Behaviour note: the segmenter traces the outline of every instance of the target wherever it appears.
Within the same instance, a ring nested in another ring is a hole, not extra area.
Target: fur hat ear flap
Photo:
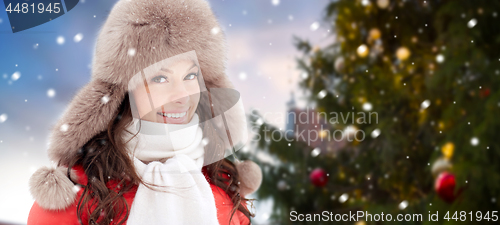
[[[106,130],[108,123],[113,120],[114,116],[125,96],[127,89],[119,85],[108,83],[98,79],[94,79],[78,92],[78,93],[72,100],[69,107],[67,108],[62,117],[52,129],[50,137],[50,143],[48,151],[49,158],[55,162],[59,162],[62,165],[69,165],[69,162],[76,156],[79,149],[94,136],[102,131]]]
[[[244,160],[246,161],[237,162],[236,165],[240,179],[240,193],[242,196],[246,196],[250,194],[255,192],[260,186],[262,182],[262,173],[261,169],[257,164],[250,160]]]
[[[68,207],[75,201],[75,197],[78,190],[73,183],[67,176],[67,167],[62,167],[52,168],[46,167],[42,167],[35,172],[31,177],[29,181],[30,191],[35,200],[40,207],[49,210],[62,210]],[[72,170],[70,175],[72,178],[77,177]]]

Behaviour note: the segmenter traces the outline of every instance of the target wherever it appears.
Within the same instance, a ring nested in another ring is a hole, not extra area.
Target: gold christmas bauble
[[[381,32],[380,30],[376,28],[372,28],[369,32],[369,38],[372,40],[376,40],[380,38],[381,36]]]
[[[377,6],[382,9],[386,9],[389,5],[390,4],[390,0],[377,0]]]
[[[411,54],[410,50],[407,48],[405,47],[401,47],[397,49],[396,54],[397,58],[402,61],[406,60],[407,59],[408,59]]]
[[[360,45],[357,49],[357,52],[358,56],[362,58],[366,57],[369,53],[369,51],[368,47],[364,44]]]
[[[442,146],[441,150],[443,155],[444,155],[445,159],[449,159],[448,160],[452,158],[454,151],[454,144],[451,142],[447,142],[446,144]]]

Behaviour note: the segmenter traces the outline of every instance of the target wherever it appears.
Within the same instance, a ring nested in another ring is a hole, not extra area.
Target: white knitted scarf
[[[132,204],[130,214],[127,221],[127,225],[186,224],[218,224],[215,201],[209,184],[201,171],[203,164],[204,148],[202,140],[202,131],[199,125],[199,117],[195,113],[192,119],[188,124],[170,124],[158,123],[140,120],[140,132],[126,144],[130,154],[133,158],[136,171],[146,183],[160,186],[153,186],[153,190],[140,183]],[[126,129],[133,133],[137,133],[139,119],[134,119],[134,123]],[[127,141],[133,136],[125,132],[123,140]]]

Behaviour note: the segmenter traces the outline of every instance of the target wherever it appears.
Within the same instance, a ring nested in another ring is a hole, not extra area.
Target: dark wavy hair
[[[130,208],[123,195],[128,192],[133,190],[135,185],[141,183],[149,187],[135,171],[133,161],[127,153],[125,146],[126,142],[122,139],[122,132],[130,132],[125,129],[132,123],[132,115],[129,94],[126,94],[113,120],[109,122],[107,130],[100,133],[87,142],[79,151],[78,155],[68,166],[68,174],[73,166],[82,166],[87,177],[87,185],[79,184],[74,179],[73,182],[83,187],[83,192],[78,201],[77,210],[78,221],[83,225],[82,216],[86,214],[87,224],[110,224],[114,219],[121,218],[121,221],[113,221],[117,224],[124,224],[127,220],[130,212]],[[222,159],[203,167],[207,172],[210,182],[221,188],[231,199],[234,206],[231,212],[230,222],[238,209],[249,219],[255,215],[240,203],[250,200],[239,195],[239,175],[235,166],[230,160]],[[200,124],[204,137],[208,137],[210,141],[205,147],[205,153],[210,149],[210,154],[205,154],[205,160],[214,161],[208,157],[214,157],[218,154],[224,155],[224,151],[219,134],[215,133],[214,125],[208,117],[213,114],[205,111],[210,108],[199,106],[196,111],[200,117],[200,121],[207,121]],[[206,91],[201,93],[200,104],[209,102],[209,93]],[[110,180],[117,181],[116,188],[110,190],[106,185]]]

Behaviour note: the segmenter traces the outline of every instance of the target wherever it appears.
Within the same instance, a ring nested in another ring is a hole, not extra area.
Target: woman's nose
[[[173,85],[171,94],[169,100],[170,103],[186,104],[189,100],[189,93],[184,84],[180,83],[178,83]]]

